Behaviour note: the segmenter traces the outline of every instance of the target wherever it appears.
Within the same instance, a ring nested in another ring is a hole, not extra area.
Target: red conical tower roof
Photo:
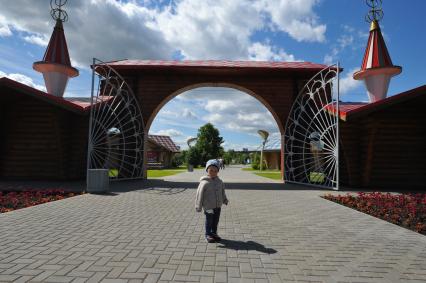
[[[63,96],[69,77],[73,77],[78,76],[79,73],[77,69],[71,66],[71,64],[66,41],[62,23],[63,19],[57,17],[56,23],[47,48],[42,61],[35,62],[33,65],[33,69],[42,73],[46,84],[47,92],[56,96]]]
[[[60,19],[56,20],[56,24],[43,58],[43,62],[55,63],[65,65],[71,67],[71,64],[67,46],[66,40],[62,23]]]
[[[371,23],[370,33],[366,49],[360,70],[353,74],[354,79],[359,80],[364,78],[367,76],[375,74],[388,74],[392,76],[399,74],[403,69],[399,66],[394,66],[391,59],[389,54],[380,29],[378,22],[374,19]]]
[[[72,67],[71,64],[66,41],[63,27],[61,19],[57,19],[56,24],[43,58],[43,61],[38,61],[33,64],[33,68],[37,71],[44,73],[47,71],[51,71],[54,69],[60,69],[60,72],[67,74],[70,77],[74,77],[79,74],[78,70]]]

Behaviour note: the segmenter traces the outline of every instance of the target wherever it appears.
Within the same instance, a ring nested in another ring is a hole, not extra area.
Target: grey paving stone
[[[1,281],[5,282],[9,282],[14,280],[20,277],[20,275],[1,275],[0,273],[0,283]]]
[[[114,278],[116,279],[104,279],[101,281],[99,282],[104,283],[126,283],[129,281],[124,279],[120,279]]]
[[[227,282],[227,272],[223,272],[218,271],[214,273],[216,274],[215,275],[214,278],[215,282]]]
[[[107,275],[107,272],[97,272],[87,280],[88,283],[92,283],[99,282]]]
[[[31,281],[36,282],[42,282],[46,280],[46,278],[47,278],[52,275],[55,271],[49,270],[47,271],[43,271],[42,273],[35,277],[31,279]]]
[[[12,281],[15,283],[25,283],[30,282],[30,280],[34,277],[32,276],[22,276],[20,277],[16,280]]]
[[[269,183],[266,190],[260,189],[261,184],[254,181],[251,185],[227,184],[227,193],[231,205],[223,207],[218,231],[225,241],[214,244],[205,243],[203,233],[204,215],[193,210],[195,189],[186,183],[164,183],[147,188],[147,183],[131,183],[132,191],[123,183],[116,183],[117,195],[84,195],[0,215],[0,283],[27,279],[31,282],[43,282],[54,279],[76,282],[98,281],[125,282],[193,280],[197,282],[225,281],[230,282],[292,282],[298,281],[341,282],[426,282],[426,237],[416,233],[320,198],[324,191],[285,189],[287,185]],[[248,175],[229,168],[222,172],[228,181],[245,179]],[[167,188],[164,184],[173,184],[174,188]],[[190,173],[178,178],[189,178]]]
[[[173,281],[177,281],[190,282],[198,282],[200,281],[200,277],[198,276],[180,275],[176,274],[173,279]]]
[[[73,281],[74,278],[73,277],[61,276],[50,276],[46,278],[41,282],[63,283],[62,282],[64,283]]]

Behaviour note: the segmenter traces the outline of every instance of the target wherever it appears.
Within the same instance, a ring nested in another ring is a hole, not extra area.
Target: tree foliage
[[[197,136],[197,141],[194,147],[197,152],[198,152],[199,156],[199,165],[203,165],[210,159],[215,159],[220,157],[225,152],[221,145],[224,142],[222,137],[220,135],[219,130],[214,127],[211,123],[208,123],[203,126],[199,128]]]
[[[201,164],[200,155],[200,154],[197,148],[195,147],[190,147],[186,155],[186,161],[188,165],[192,165],[195,167]]]

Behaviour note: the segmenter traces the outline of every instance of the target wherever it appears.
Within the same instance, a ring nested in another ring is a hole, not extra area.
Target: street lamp
[[[189,138],[187,141],[188,147],[191,148],[191,143],[197,140],[196,136],[195,138]]]
[[[269,134],[267,131],[263,130],[258,130],[258,133],[262,138],[263,139],[261,152],[260,163],[260,171],[262,171],[263,167],[263,154],[264,148],[268,138]]]
[[[196,141],[197,140],[196,136],[195,138],[190,138],[187,140],[188,148],[189,146],[188,154],[191,154],[191,150],[190,152],[191,147],[191,143]],[[188,159],[188,165],[187,163],[188,168],[188,172],[193,172],[193,164],[190,164],[189,161],[191,159]]]

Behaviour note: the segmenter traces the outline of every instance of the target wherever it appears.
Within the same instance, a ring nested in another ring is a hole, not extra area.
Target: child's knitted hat
[[[210,166],[215,166],[218,170],[219,172],[220,167],[219,162],[215,159],[210,159],[212,160],[208,160],[206,164],[206,168],[205,166],[206,172]]]

